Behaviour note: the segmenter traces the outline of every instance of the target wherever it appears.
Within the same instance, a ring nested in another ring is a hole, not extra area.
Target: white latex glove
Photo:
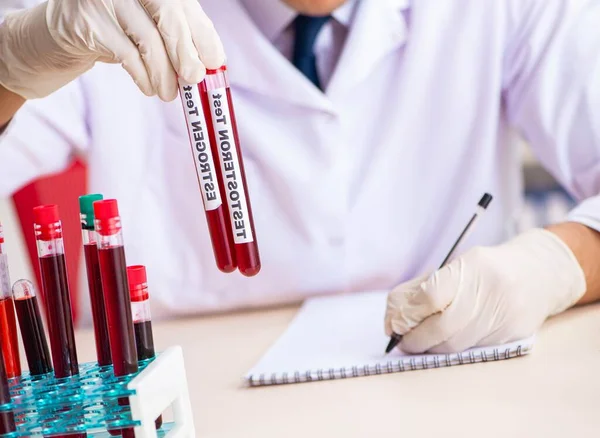
[[[157,95],[168,102],[176,97],[178,90],[177,75],[186,83],[198,83],[204,78],[205,68],[217,68],[225,62],[223,47],[212,23],[203,11],[197,0],[49,0],[34,8],[9,14],[0,27],[0,85],[28,99],[46,96],[74,79],[92,67],[96,61],[121,64],[145,95]]]
[[[473,248],[432,275],[418,278],[398,286],[389,294],[385,320],[385,331],[389,337],[394,332],[404,336],[398,348],[408,353],[422,353],[426,352],[445,353],[463,351],[472,347],[498,344],[513,341],[533,335],[548,317],[566,310],[582,297],[586,289],[586,283],[583,271],[571,250],[558,236],[544,229],[533,229],[499,246]]]

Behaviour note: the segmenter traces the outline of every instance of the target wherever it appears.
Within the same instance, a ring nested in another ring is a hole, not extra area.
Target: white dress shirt
[[[292,22],[299,13],[280,0],[240,0],[246,11],[262,34],[269,40],[286,59],[292,61],[295,34]],[[320,31],[316,41],[314,50],[317,64],[317,69],[322,86],[326,89],[343,49],[355,13],[358,0],[349,0],[331,13],[332,19],[327,22]]]

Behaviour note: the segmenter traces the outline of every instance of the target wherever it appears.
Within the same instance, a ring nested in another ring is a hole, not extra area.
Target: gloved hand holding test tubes
[[[214,70],[208,70],[203,82],[191,85],[180,83],[180,91],[200,189],[217,268],[226,274],[236,270],[250,278],[260,272],[261,264],[254,222],[226,66]],[[36,378],[44,385],[52,385],[61,381],[72,387],[67,393],[78,394],[82,370],[89,366],[78,362],[61,218],[56,205],[41,205],[34,209],[34,232],[37,243],[47,322],[51,348],[49,352],[34,284],[23,278],[10,287],[7,259],[2,246],[3,236],[0,227],[0,304],[10,301],[10,306],[0,306],[0,323],[7,322],[3,339],[16,341],[2,343],[4,369],[8,379]],[[100,194],[89,194],[79,198],[81,227],[93,320],[97,359],[96,366],[118,379],[133,379],[144,367],[147,362],[159,357],[154,350],[145,271],[145,266],[127,266],[119,212],[116,199],[106,199]],[[89,420],[81,403],[65,400],[62,408],[55,406],[53,411],[38,411],[41,432],[55,436],[86,437]],[[112,401],[105,395],[98,398],[103,407],[95,414],[96,428],[103,414],[114,419],[104,424],[106,431],[126,437],[134,437],[134,426],[125,416],[129,407],[128,396],[118,396]],[[13,299],[17,300],[17,311],[29,369],[23,377],[19,368],[18,345]],[[31,436],[37,436],[30,427],[6,413],[0,416],[7,429],[12,431],[11,418],[16,419],[14,429],[25,428]],[[65,421],[57,423],[49,412],[60,412]],[[153,426],[157,429],[164,427],[162,416],[158,415]],[[111,409],[118,409],[119,415],[109,414]],[[107,393],[119,393],[108,386]],[[62,403],[59,398],[48,405]]]
[[[216,262],[219,269],[227,273],[233,272],[237,267],[242,274],[249,277],[258,274],[261,268],[261,264],[238,132],[226,66],[214,70],[208,70],[205,79],[198,84],[186,84],[180,81],[180,92],[194,161]]]

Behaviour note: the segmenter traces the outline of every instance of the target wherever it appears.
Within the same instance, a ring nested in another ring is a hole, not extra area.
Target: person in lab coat
[[[10,122],[0,145],[0,195],[8,195],[36,177],[63,169],[75,153],[86,157],[90,170],[89,189],[120,200],[129,262],[148,265],[154,305],[164,317],[281,304],[317,295],[378,289],[390,290],[384,324],[385,332],[405,335],[400,347],[408,352],[451,351],[517,339],[534,333],[548,317],[600,297],[600,80],[600,4],[596,1],[542,0],[463,1],[407,0],[202,0],[202,8],[193,0],[51,1],[5,20],[0,35],[2,101],[12,94],[13,108],[25,99],[31,99]],[[205,67],[218,67],[226,52],[263,269],[253,278],[221,273],[215,266],[176,84],[176,74],[191,83],[201,80]],[[513,228],[523,197],[518,138],[525,137],[541,162],[580,204],[561,222],[519,234]],[[495,200],[450,264],[436,271],[484,192],[492,193]],[[3,111],[5,123],[13,110]]]

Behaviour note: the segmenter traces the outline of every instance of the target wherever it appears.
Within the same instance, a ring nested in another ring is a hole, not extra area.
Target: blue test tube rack
[[[19,377],[8,380],[12,402],[0,406],[0,413],[13,411],[18,431],[0,436],[4,438],[36,437],[85,433],[89,438],[109,437],[108,429],[134,428],[136,438],[194,438],[195,434],[182,351],[179,346],[169,348],[152,359],[141,363],[138,372],[128,376],[114,377],[112,367],[100,367],[94,362],[80,364],[80,375],[57,380],[52,373],[41,376],[32,376],[26,371]],[[170,406],[172,407],[174,422],[165,423],[157,432],[154,420]],[[119,405],[118,400],[125,398],[129,400],[129,406]]]

